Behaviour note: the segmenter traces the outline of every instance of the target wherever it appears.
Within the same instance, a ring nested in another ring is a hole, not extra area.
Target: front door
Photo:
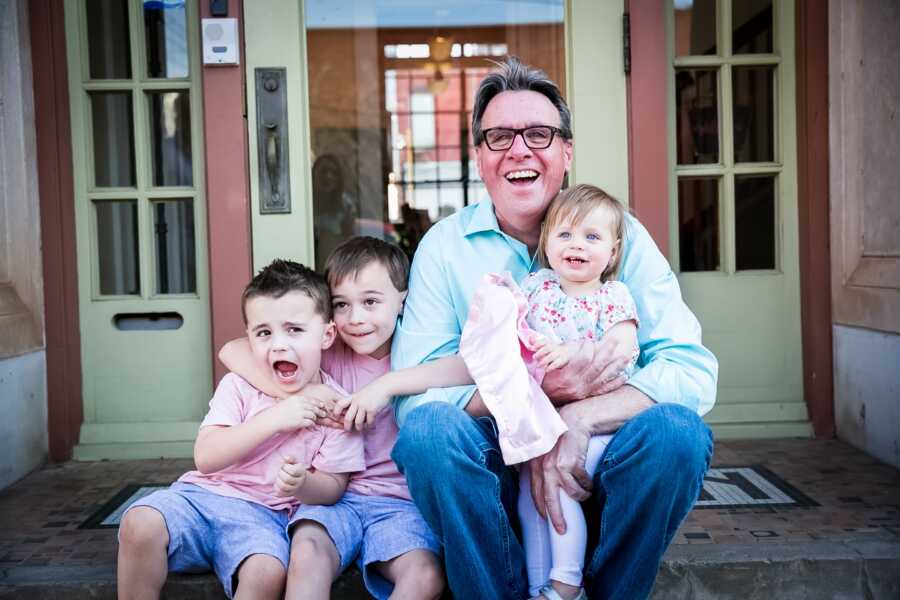
[[[198,425],[211,395],[212,381],[206,247],[206,209],[203,182],[196,2],[81,1],[65,2],[69,89],[71,112],[83,385],[84,421],[75,456],[82,459],[190,456]]]
[[[670,48],[669,92],[670,186],[670,258],[687,301],[702,322],[704,341],[720,360],[718,402],[707,418],[719,436],[738,437],[811,435],[803,394],[799,291],[794,76],[794,3],[790,0],[676,0],[667,5]]]

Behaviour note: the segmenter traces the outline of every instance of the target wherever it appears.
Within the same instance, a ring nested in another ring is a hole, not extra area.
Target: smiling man
[[[577,500],[590,499],[588,510],[600,514],[601,539],[589,551],[583,585],[591,598],[639,598],[649,596],[664,551],[697,497],[712,451],[712,437],[700,418],[714,404],[717,373],[716,358],[701,344],[699,323],[682,300],[675,276],[643,226],[629,217],[620,278],[634,295],[641,325],[636,337],[633,323],[618,324],[597,342],[581,342],[568,366],[547,376],[543,385],[569,428],[551,452],[522,467],[532,469],[532,492],[538,507],[560,532],[566,528],[559,506],[560,489]],[[477,164],[489,197],[435,224],[421,241],[414,259],[404,314],[393,345],[393,368],[404,368],[456,353],[472,295],[485,273],[509,271],[518,282],[540,266],[534,259],[545,211],[562,186],[573,152],[570,112],[556,85],[542,72],[509,58],[482,82],[476,94],[472,128]],[[517,470],[503,464],[495,426],[474,386],[435,389],[395,401],[400,434],[392,456],[406,476],[412,497],[443,544],[449,585],[457,598],[512,599],[528,597],[522,546],[516,535]],[[590,436],[615,432],[595,474],[584,471],[586,446]],[[619,374],[631,358],[637,343],[641,352],[637,372],[626,382]]]

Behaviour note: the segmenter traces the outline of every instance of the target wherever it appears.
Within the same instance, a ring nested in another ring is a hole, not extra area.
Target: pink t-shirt
[[[365,459],[366,467],[364,471],[351,475],[348,490],[361,495],[384,496],[412,500],[405,479],[391,459],[390,455],[397,438],[398,431],[392,407],[388,406],[378,413],[373,427],[364,431]],[[390,355],[380,359],[355,353],[338,339],[332,347],[323,354],[322,367],[345,389],[351,393],[356,391],[390,370]]]
[[[291,456],[299,463],[330,473],[349,473],[363,470],[366,466],[363,439],[359,434],[317,425],[312,427],[272,436],[239,463],[210,474],[191,471],[183,475],[178,481],[191,483],[224,496],[234,497],[264,505],[275,510],[290,509],[300,504],[296,498],[276,497],[273,492],[273,484],[285,458]],[[210,403],[210,409],[200,426],[234,426],[246,422],[261,412],[273,406],[278,401],[262,393],[236,374],[230,372],[221,380]],[[322,373],[323,382],[344,394],[344,390],[326,373]]]

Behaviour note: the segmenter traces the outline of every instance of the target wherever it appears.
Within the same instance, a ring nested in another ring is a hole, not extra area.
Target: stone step
[[[791,543],[676,545],[670,548],[662,565],[651,598],[655,600],[711,600],[715,599],[766,600],[773,598],[814,599],[887,599],[900,598],[900,543],[889,541],[814,541]],[[0,600],[30,600],[34,598],[77,600],[115,598],[115,575],[111,568],[17,567],[0,571]],[[221,587],[212,575],[171,575],[164,589],[163,599],[222,599]],[[332,598],[339,600],[368,599],[358,570],[352,569],[338,579],[332,589]]]

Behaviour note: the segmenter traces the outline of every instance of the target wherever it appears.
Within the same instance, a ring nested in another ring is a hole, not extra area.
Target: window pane
[[[133,199],[124,201],[101,201],[95,203],[97,223],[97,240],[100,286],[100,293],[106,295],[140,294],[139,280],[137,203]]]
[[[679,245],[680,269],[683,272],[718,270],[720,265],[719,250],[719,229],[718,180],[714,178],[679,178],[678,183]]]
[[[151,156],[153,179],[153,186],[189,186],[193,185],[192,170],[190,104],[188,91],[182,92],[159,92],[147,93],[151,142]]]
[[[169,200],[153,202],[156,261],[156,293],[163,294],[192,293],[196,291],[195,235],[193,203],[192,199]]]
[[[716,0],[674,0],[675,29],[675,56],[702,55],[713,55],[717,54],[716,31],[717,24],[716,15]]]
[[[719,162],[718,87],[717,83],[718,74],[717,70],[686,69],[676,71],[676,113],[677,117],[676,130],[677,138],[676,143],[678,164],[703,164]]]
[[[733,67],[734,158],[736,162],[770,162],[774,160],[774,67]]]
[[[775,269],[775,231],[775,176],[735,176],[735,230],[736,270],[763,269]]]
[[[773,51],[773,21],[772,0],[741,0],[732,2],[732,54],[770,53]]]
[[[97,92],[90,95],[91,102],[95,181],[96,187],[134,187],[135,181],[133,122],[132,101],[130,92]]]
[[[93,0],[85,2],[88,34],[89,68],[91,79],[131,79],[131,66],[128,17],[128,4],[119,0]]]
[[[542,0],[538,2],[495,2],[483,11],[473,11],[470,0],[426,0],[404,3],[402,10],[336,10],[330,2],[305,2],[309,112],[312,155],[318,159],[327,155],[340,172],[339,187],[314,183],[314,219],[316,256],[319,266],[338,243],[364,227],[401,244],[410,253],[431,224],[461,206],[478,200],[471,185],[478,174],[467,165],[474,155],[470,135],[470,114],[476,89],[491,67],[488,58],[517,54],[525,63],[542,69],[565,91],[565,65],[564,0]]]
[[[151,1],[144,1],[144,18],[147,61],[147,73],[149,78],[180,78],[189,76],[188,63],[186,17],[184,3]]]

